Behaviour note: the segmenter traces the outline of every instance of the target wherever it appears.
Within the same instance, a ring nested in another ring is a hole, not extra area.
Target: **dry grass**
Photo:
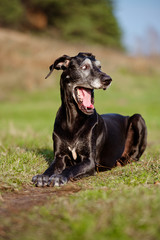
[[[0,28],[0,59],[1,63],[0,70],[1,77],[0,84],[0,99],[7,99],[14,89],[23,89],[31,91],[40,87],[41,88],[47,87],[53,84],[51,79],[45,80],[44,78],[47,73],[48,67],[56,58],[64,54],[67,54],[73,56],[81,51],[92,52],[98,57],[96,58],[101,60],[103,68],[107,72],[113,75],[120,71],[123,75],[127,72],[142,74],[152,74],[154,70],[154,72],[160,73],[159,63],[160,65],[160,59],[156,58],[150,58],[138,57],[134,58],[128,57],[122,53],[111,50],[97,45],[98,46],[91,45],[91,46],[79,44],[72,44],[64,42],[60,40],[53,39],[44,37],[35,36],[28,34],[17,32]]]

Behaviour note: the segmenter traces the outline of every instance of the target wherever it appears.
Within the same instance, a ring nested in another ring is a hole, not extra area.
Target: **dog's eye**
[[[89,67],[90,66],[86,64],[82,66],[81,69],[83,70],[87,70]]]

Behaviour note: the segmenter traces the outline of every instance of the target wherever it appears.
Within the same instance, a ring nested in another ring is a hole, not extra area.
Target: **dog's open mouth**
[[[95,90],[86,88],[80,87],[76,87],[74,90],[75,100],[77,103],[78,107],[83,113],[88,114],[92,114],[94,111],[94,91]]]

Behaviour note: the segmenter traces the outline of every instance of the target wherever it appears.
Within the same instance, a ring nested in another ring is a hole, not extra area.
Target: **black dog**
[[[50,72],[46,78],[51,74],[54,69],[63,70],[60,81],[61,97],[62,102],[57,114],[54,126],[53,136],[54,146],[54,153],[55,159],[49,168],[41,175],[34,176],[32,180],[36,186],[41,186],[52,185],[59,186],[67,183],[70,179],[74,179],[85,176],[92,175],[95,173],[96,169],[103,170],[110,169],[117,165],[124,165],[133,160],[137,161],[145,150],[146,146],[147,131],[145,123],[141,115],[137,114],[130,117],[117,114],[98,115],[94,107],[94,89],[107,89],[113,79],[101,71],[100,62],[95,59],[95,56],[89,53],[79,53],[76,57],[71,57],[65,55],[57,59],[50,67]]]

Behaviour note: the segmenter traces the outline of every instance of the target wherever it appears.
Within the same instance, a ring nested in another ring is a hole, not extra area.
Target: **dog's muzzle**
[[[106,75],[102,75],[101,80],[102,84],[103,88],[102,86],[103,90],[106,90],[110,85],[112,81],[112,78],[109,76],[105,74]]]

